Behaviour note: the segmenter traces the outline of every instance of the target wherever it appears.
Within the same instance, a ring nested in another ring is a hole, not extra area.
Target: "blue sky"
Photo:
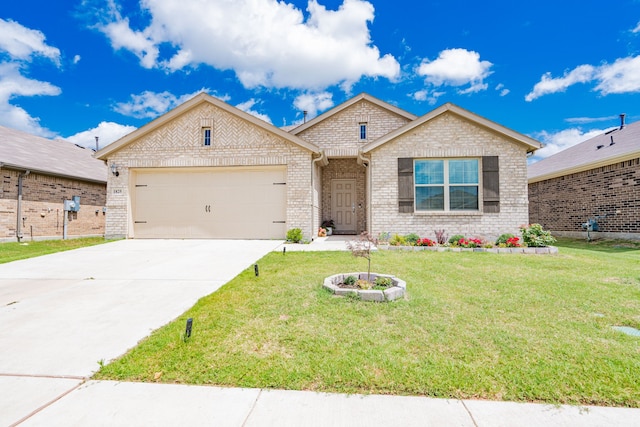
[[[309,1],[241,0],[69,0],[61,1],[24,0],[4,3],[0,8],[0,124],[50,138],[64,138],[81,145],[95,147],[94,136],[100,136],[100,148],[150,121],[203,90],[280,127],[301,122],[303,109],[315,116],[363,91],[419,116],[448,101],[547,144],[536,157],[542,158],[619,124],[618,114],[625,112],[629,123],[640,119],[640,0],[599,1],[579,0],[522,2],[504,1],[446,1],[319,0]]]

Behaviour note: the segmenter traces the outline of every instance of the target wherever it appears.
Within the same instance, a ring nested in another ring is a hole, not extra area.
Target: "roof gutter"
[[[107,181],[106,176],[104,180],[85,177],[69,175],[54,172],[30,168],[29,167],[28,171],[38,174],[69,179],[78,180],[82,181],[102,184],[106,184]],[[11,170],[19,171],[23,171],[28,170],[23,166],[16,165],[5,163],[0,163],[0,167]]]

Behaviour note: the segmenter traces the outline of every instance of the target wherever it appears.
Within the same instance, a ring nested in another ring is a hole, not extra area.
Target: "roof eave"
[[[108,156],[163,125],[189,110],[202,103],[208,102],[225,111],[237,116],[254,124],[291,142],[316,154],[320,152],[319,148],[315,145],[299,138],[249,114],[218,99],[206,93],[202,92],[174,109],[168,112],[149,123],[134,131],[102,149],[94,154],[96,158],[106,160]]]
[[[291,130],[289,133],[296,135],[309,128],[346,109],[360,101],[365,100],[407,119],[413,121],[419,117],[413,114],[385,102],[363,92],[344,102],[326,112]]]
[[[550,173],[535,176],[528,178],[528,184],[544,181],[568,175],[586,171],[624,161],[640,158],[640,151],[635,152],[627,153],[620,155],[611,157],[569,168],[559,169]]]
[[[0,168],[3,168],[16,171],[28,171],[32,173],[36,173],[42,175],[57,177],[88,182],[103,184],[107,184],[107,178],[103,179],[105,180],[100,179],[60,173],[29,167],[28,166],[16,165],[8,163],[0,163]]]
[[[450,103],[446,103],[427,113],[419,118],[392,132],[382,137],[377,140],[367,144],[362,147],[362,152],[365,153],[369,152],[411,130],[447,112],[451,112],[493,131],[502,134],[523,145],[527,148],[527,152],[533,152],[542,147],[541,143],[531,138],[507,128],[469,111]]]

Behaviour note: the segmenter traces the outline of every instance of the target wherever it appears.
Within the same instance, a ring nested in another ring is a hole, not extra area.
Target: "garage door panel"
[[[134,237],[143,238],[285,238],[286,228],[286,185],[281,185],[285,182],[286,172],[285,167],[262,167],[258,168],[209,168],[196,170],[192,169],[138,170],[136,174],[136,183],[134,201]]]

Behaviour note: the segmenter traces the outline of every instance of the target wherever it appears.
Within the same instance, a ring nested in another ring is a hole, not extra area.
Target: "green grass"
[[[100,244],[107,241],[101,237],[92,237],[90,238],[84,238],[61,240],[31,241],[19,243],[18,242],[0,243],[0,264],[22,259],[30,258],[48,254],[58,252],[89,246]]]
[[[408,298],[391,303],[369,303],[334,296],[320,287],[324,277],[340,272],[358,271],[366,268],[365,261],[343,252],[323,252],[271,253],[260,261],[260,276],[256,278],[251,267],[213,294],[201,299],[194,307],[170,325],[161,328],[120,359],[102,368],[95,378],[106,379],[356,393],[371,393],[539,402],[640,407],[640,339],[612,330],[611,325],[625,325],[640,328],[640,249],[610,245],[586,245],[576,241],[561,240],[559,255],[534,255],[379,251],[373,255],[372,271],[397,275],[408,282]],[[187,317],[194,318],[193,335],[186,343],[181,339]]]

